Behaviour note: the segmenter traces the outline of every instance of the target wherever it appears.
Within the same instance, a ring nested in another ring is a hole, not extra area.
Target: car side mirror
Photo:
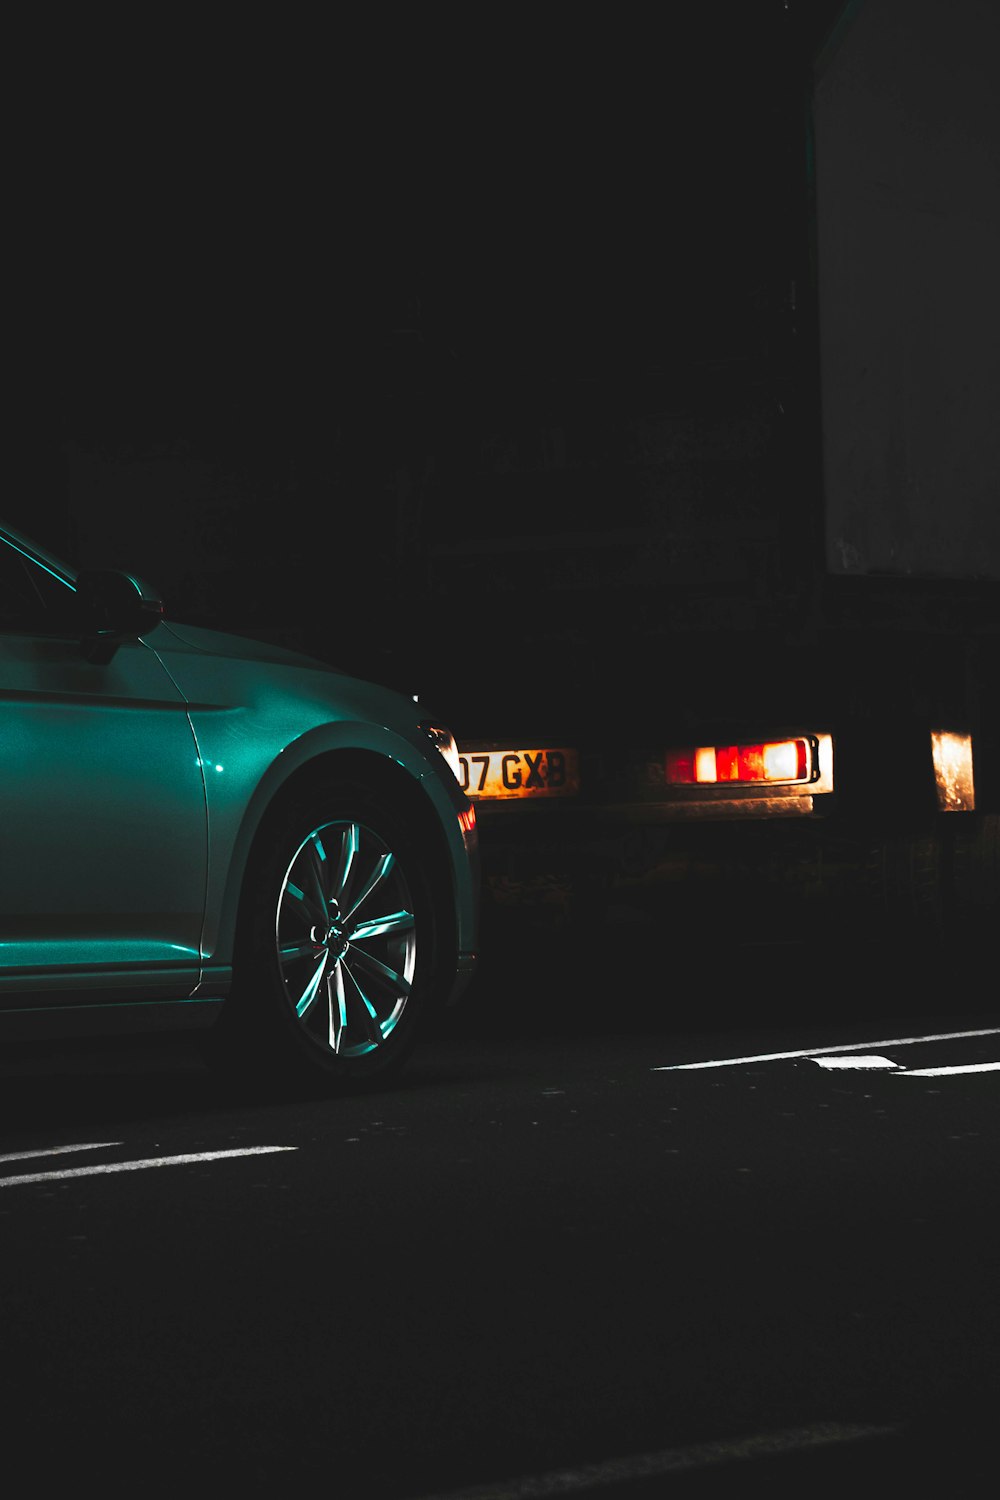
[[[86,659],[96,665],[108,665],[120,644],[145,637],[164,617],[164,605],[156,590],[130,574],[115,570],[83,570],[76,579],[77,602],[83,625],[81,648]]]

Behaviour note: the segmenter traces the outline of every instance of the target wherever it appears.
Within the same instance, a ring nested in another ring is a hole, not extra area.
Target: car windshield
[[[27,557],[64,583],[73,584],[78,571],[63,559],[57,556],[33,539],[29,538],[0,518],[0,541],[7,543],[10,548]]]
[[[48,632],[74,628],[73,604],[74,592],[72,571],[34,546],[18,534],[4,527],[0,532],[0,629],[17,632],[26,630]]]

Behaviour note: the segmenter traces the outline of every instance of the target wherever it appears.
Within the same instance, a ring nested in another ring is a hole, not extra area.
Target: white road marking
[[[815,1056],[809,1059],[822,1068],[830,1070],[890,1070],[907,1077],[928,1077],[1000,1070],[1000,1061],[975,1064],[965,1064],[908,1069],[886,1058],[872,1055],[831,1058]]]
[[[800,1451],[822,1446],[896,1435],[899,1429],[890,1427],[827,1423],[726,1441],[721,1441],[630,1456],[568,1469],[524,1476],[421,1497],[420,1500],[540,1500],[544,1497],[571,1494],[617,1482],[652,1478],[672,1472],[701,1469],[716,1464]]]
[[[996,1061],[986,1063],[922,1068],[916,1069],[900,1069],[901,1076],[914,1077],[931,1077],[955,1074],[961,1074],[992,1071],[1000,1070],[1000,1062]]]
[[[110,1142],[74,1144],[10,1153],[0,1155],[0,1163],[11,1161],[57,1155],[72,1152],[86,1151],[107,1149],[122,1146],[122,1141]]]
[[[845,1057],[822,1057],[814,1056],[809,1059],[821,1067],[830,1070],[850,1070],[854,1069],[869,1070],[899,1070],[900,1065],[886,1058],[875,1055],[858,1055]]]
[[[864,1048],[889,1048],[938,1041],[1000,1035],[1000,1027],[939,1034],[887,1039],[868,1043],[843,1044],[818,1048],[810,1048],[721,1059],[708,1060],[694,1063],[656,1066],[651,1071],[677,1071],[736,1066],[759,1062],[793,1059],[813,1059],[817,1056],[860,1051]]]
[[[159,1167],[213,1161],[222,1159],[296,1150],[295,1146],[261,1146],[257,1147],[178,1155],[93,1165],[59,1171],[24,1174],[0,1178],[0,1187],[90,1175],[105,1174]]]

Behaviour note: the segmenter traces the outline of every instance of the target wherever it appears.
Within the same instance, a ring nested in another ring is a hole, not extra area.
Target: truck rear
[[[987,61],[996,55],[996,15],[974,0],[943,10],[925,0],[864,0],[844,7],[820,49],[787,56],[755,145],[766,154],[767,229],[749,226],[742,281],[707,329],[679,312],[672,356],[591,361],[482,421],[461,468],[426,492],[422,524],[421,643],[413,686],[434,697],[436,662],[453,664],[447,692],[467,793],[477,804],[490,898],[549,921],[608,922],[616,912],[655,922],[682,912],[777,935],[832,920],[911,939],[985,936],[1000,907],[1000,461],[998,457],[998,112]]]

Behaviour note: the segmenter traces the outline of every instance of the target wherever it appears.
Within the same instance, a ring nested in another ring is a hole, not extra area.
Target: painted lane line
[[[887,1058],[875,1055],[860,1055],[844,1057],[822,1057],[814,1056],[809,1059],[822,1068],[829,1070],[898,1070],[901,1066]]]
[[[915,1077],[932,1077],[957,1074],[965,1074],[1000,1070],[1000,1062],[995,1062],[910,1069],[900,1069],[900,1076]]]
[[[295,1146],[261,1146],[259,1147],[141,1159],[123,1162],[100,1164],[58,1171],[26,1174],[0,1178],[0,1187],[92,1175],[105,1174],[159,1167],[214,1161],[223,1159],[297,1150]]]
[[[1000,1061],[976,1064],[965,1064],[908,1069],[886,1058],[875,1056],[851,1056],[844,1058],[830,1058],[814,1057],[810,1059],[822,1068],[830,1070],[890,1070],[901,1076],[930,1077],[1000,1070]]]
[[[420,1497],[420,1500],[542,1500],[546,1497],[572,1494],[613,1483],[657,1477],[672,1472],[701,1469],[717,1464],[802,1451],[812,1448],[896,1436],[900,1429],[892,1427],[824,1423],[811,1426],[755,1435],[748,1438],[705,1443],[688,1447],[634,1455],[602,1462],[482,1484]]]
[[[752,1063],[779,1060],[800,1059],[811,1060],[820,1055],[853,1052],[859,1052],[863,1049],[897,1047],[939,1041],[1000,1035],[1000,1027],[880,1040],[875,1042],[844,1044],[818,1048],[814,1047],[787,1051],[710,1060],[693,1063],[655,1066],[650,1071],[678,1071],[737,1066]]]
[[[0,1163],[11,1161],[57,1155],[66,1153],[108,1149],[123,1146],[122,1141],[109,1142],[74,1144],[4,1154],[0,1155]]]

